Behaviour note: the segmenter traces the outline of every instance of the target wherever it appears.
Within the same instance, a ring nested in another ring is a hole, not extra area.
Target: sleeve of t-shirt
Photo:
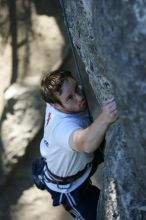
[[[70,120],[62,122],[60,124],[56,126],[56,129],[55,127],[53,134],[54,132],[54,137],[56,141],[56,143],[60,145],[62,147],[63,147],[73,150],[69,144],[69,139],[72,133],[78,129],[79,129],[83,128],[77,123],[72,121],[73,120]]]

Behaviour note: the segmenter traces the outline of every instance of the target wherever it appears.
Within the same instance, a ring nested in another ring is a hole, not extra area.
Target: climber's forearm
[[[73,133],[75,134],[72,135],[72,146],[75,150],[80,151],[87,152],[87,153],[95,151],[100,145],[104,137],[106,131],[110,123],[105,121],[103,117],[105,116],[102,114],[101,113],[98,117],[90,126],[85,129],[79,129]]]
[[[102,106],[102,110],[100,114],[92,124],[88,127],[84,129],[79,129],[74,132],[71,136],[69,142],[72,148],[78,151],[88,152],[92,152],[96,150],[100,145],[102,141],[106,131],[109,125],[115,121],[118,117],[116,105],[114,99],[112,99]]]

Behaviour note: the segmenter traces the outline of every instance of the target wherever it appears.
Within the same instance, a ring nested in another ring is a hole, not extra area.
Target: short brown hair
[[[43,75],[41,82],[41,87],[40,89],[41,95],[45,102],[52,104],[58,103],[61,104],[59,100],[57,99],[56,95],[57,91],[60,95],[62,92],[62,90],[61,89],[63,84],[66,79],[70,78],[74,78],[71,73],[70,71],[62,70],[63,71],[57,70],[47,74]]]

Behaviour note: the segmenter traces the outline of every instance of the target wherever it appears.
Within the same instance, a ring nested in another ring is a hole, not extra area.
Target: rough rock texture
[[[106,138],[107,142],[105,152],[104,183],[98,207],[98,220],[110,220],[114,219],[121,220],[135,220],[146,219],[146,206],[145,202],[146,194],[146,185],[145,181],[146,177],[146,161],[145,157],[146,153],[146,134],[145,130],[146,126],[146,77],[145,73],[146,69],[146,2],[137,0],[133,1],[128,1],[122,0],[118,1],[92,0],[86,0],[72,1],[64,0],[65,12],[68,22],[69,29],[75,46],[85,65],[92,86],[98,101],[100,104],[114,94],[117,102],[120,118],[108,131]]]

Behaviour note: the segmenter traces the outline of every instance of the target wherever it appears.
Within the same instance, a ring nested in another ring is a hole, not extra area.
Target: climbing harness
[[[84,169],[75,174],[71,176],[65,177],[60,177],[52,173],[48,168],[47,163],[46,165],[46,169],[48,174],[54,182],[58,183],[56,184],[65,185],[71,183],[79,178],[85,173],[88,168],[92,166],[92,163],[91,162],[87,164]]]
[[[41,159],[35,159],[32,164],[32,172],[33,180],[38,189],[44,190],[46,187],[46,186],[45,182],[49,182],[55,184],[59,186],[60,185],[66,185],[71,183],[79,178],[85,173],[88,168],[92,166],[92,163],[87,164],[84,169],[78,172],[78,173],[71,176],[65,177],[60,177],[54,174],[49,170],[46,162],[44,158],[39,158]],[[48,175],[45,174],[47,173]]]

